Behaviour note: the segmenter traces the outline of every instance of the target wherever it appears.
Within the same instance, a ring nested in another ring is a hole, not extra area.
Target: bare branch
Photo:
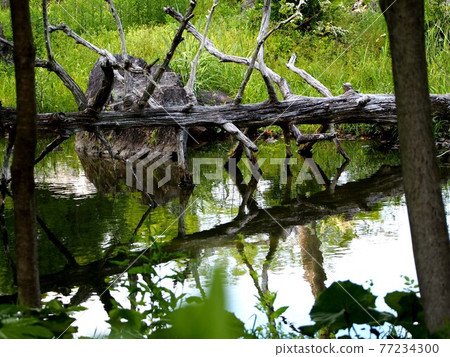
[[[113,16],[117,26],[120,38],[121,44],[121,49],[122,55],[126,58],[128,54],[127,51],[126,43],[123,29],[121,21],[116,10],[115,9],[114,5],[113,0],[105,0],[108,4],[110,8],[110,10]]]
[[[35,160],[34,165],[36,165],[41,161],[51,152],[62,143],[69,138],[70,138],[70,135],[60,135],[49,144],[46,147],[41,153]]]
[[[278,97],[275,88],[268,74],[264,59],[264,42],[268,37],[267,33],[270,21],[271,7],[271,0],[266,0],[263,9],[263,15],[261,23],[261,27],[260,32],[258,38],[258,42],[262,42],[261,48],[258,53],[258,61],[260,65],[260,71],[262,75],[267,88],[268,93],[270,102],[278,102]]]
[[[77,34],[72,30],[64,23],[60,23],[59,25],[55,26],[50,26],[49,29],[50,33],[57,31],[62,31],[68,36],[74,39],[76,43],[84,46],[95,52],[101,56],[106,57],[114,66],[118,66],[118,63],[115,57],[111,53],[104,49],[101,49],[86,40]]]
[[[49,29],[49,25],[47,7],[47,0],[43,0],[42,3],[42,10],[43,18],[44,32],[45,42],[47,54],[47,57],[50,62],[54,62],[54,58],[51,46]]]
[[[268,27],[270,20],[271,4],[271,0],[265,0],[259,35],[257,41],[257,46],[254,52],[249,65],[237,94],[233,103],[238,106],[242,101],[243,94],[252,74],[257,58],[259,59],[259,63],[260,71],[264,79],[267,86],[270,100],[278,101],[277,100],[275,91],[275,100],[274,100],[273,95],[273,86],[269,85],[270,80],[267,81],[268,77],[266,67],[264,63],[263,47]],[[260,56],[260,51],[262,51],[262,55]]]
[[[326,97],[330,98],[334,97],[327,87],[323,85],[320,81],[313,77],[305,71],[296,67],[295,68],[296,54],[294,53],[291,57],[287,65],[290,70],[297,74],[304,79],[304,80],[321,94]],[[334,124],[330,124],[328,125],[321,125],[314,135],[321,137],[320,135],[325,135],[329,138],[332,138],[338,152],[343,156],[346,161],[350,161],[350,158],[343,148],[338,138],[336,137]],[[298,145],[303,143],[306,145],[299,151],[304,152],[310,151],[312,147],[317,140],[309,140],[304,136],[301,138],[296,138]],[[367,104],[370,99],[367,95],[358,99],[358,105],[363,105]],[[323,133],[328,130],[330,131],[329,135]],[[344,91],[348,88],[344,85]],[[357,93],[353,91],[352,93]],[[352,89],[350,84],[350,88]]]
[[[287,19],[281,22],[274,28],[270,31],[268,31],[269,21],[270,23],[271,4],[271,0],[265,0],[264,4],[260,30],[257,41],[257,46],[246,73],[244,79],[234,100],[234,104],[241,104],[243,93],[252,73],[253,70],[256,66],[256,60],[258,57],[259,65],[259,69],[262,75],[268,91],[269,97],[269,101],[274,102],[278,101],[278,98],[275,89],[271,80],[271,76],[264,62],[264,43],[273,33],[284,25],[292,21],[297,17],[301,15],[300,10],[300,6],[305,1],[300,0],[297,6],[296,12]],[[289,96],[283,95],[285,99]]]
[[[6,39],[2,37],[0,37],[0,42],[12,48],[14,47],[14,46],[13,42],[9,41]]]
[[[301,5],[305,3],[305,0],[299,0],[299,2],[296,8],[296,11],[288,18],[278,23],[278,25],[272,29],[265,35],[264,40],[264,41],[269,37],[271,36],[273,32],[277,31],[279,29],[283,26],[291,22],[301,15],[301,13],[300,9]]]
[[[105,0],[108,4],[113,17],[116,23],[119,34],[121,45],[121,51],[124,62],[124,66],[126,69],[129,67],[130,63],[127,50],[125,37],[122,24],[117,12],[114,6],[113,0]],[[127,93],[130,86],[131,77],[129,72],[127,69],[124,73],[124,92]]]
[[[196,71],[199,59],[202,52],[205,46],[205,44],[213,13],[215,9],[218,4],[217,0],[214,0],[213,4],[211,8],[207,17],[207,21],[204,32],[200,47],[194,59],[191,64],[191,70],[189,79],[185,87],[186,92],[189,99],[192,104],[197,104],[197,100],[194,91],[194,85],[196,77]]]
[[[245,135],[243,134],[241,130],[231,123],[226,123],[222,125],[223,129],[230,133],[231,134],[246,148],[254,152],[258,152],[258,147]]]
[[[44,32],[45,42],[48,60],[42,60],[38,58],[35,59],[35,67],[39,67],[44,68],[55,73],[59,77],[63,83],[71,92],[78,106],[79,110],[85,109],[87,105],[87,100],[82,90],[74,80],[54,58],[51,46],[51,43],[49,35],[49,25],[47,7],[47,0],[42,0],[42,9]],[[13,47],[13,43],[10,43],[11,47]]]
[[[205,41],[205,48],[209,53],[217,58],[223,62],[230,62],[248,66],[250,65],[250,59],[242,57],[226,54],[218,50],[214,45],[211,40],[206,38]],[[285,79],[269,68],[267,68],[270,77],[278,86],[282,94],[284,99],[289,99],[295,97],[288,83]],[[201,42],[203,41],[203,37],[197,29],[191,23],[187,23],[186,30],[192,34],[195,38]],[[165,8],[166,13],[178,21],[182,20],[183,16],[172,8],[168,7],[169,8]],[[255,62],[255,69],[260,70],[259,62]]]
[[[295,53],[291,56],[291,57],[289,61],[286,66],[292,71],[297,74],[302,78],[311,86],[315,89],[322,95],[326,97],[333,97],[332,93],[329,90],[329,89],[318,80],[312,76],[302,69],[295,67],[295,62],[297,57]]]
[[[171,45],[161,66],[157,70],[154,75],[152,81],[150,81],[147,87],[138,103],[138,107],[141,109],[144,108],[148,101],[151,96],[156,88],[156,84],[161,80],[163,74],[167,68],[174,54],[176,49],[183,39],[182,35],[189,21],[193,16],[193,12],[195,8],[196,4],[196,0],[191,0],[190,5],[180,23],[180,25],[175,35]]]

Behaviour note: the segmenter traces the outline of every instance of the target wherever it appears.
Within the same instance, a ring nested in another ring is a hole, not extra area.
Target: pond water
[[[383,297],[387,292],[405,289],[405,277],[416,278],[400,169],[398,151],[379,151],[372,142],[352,141],[342,143],[352,160],[346,167],[330,142],[317,144],[314,151],[316,166],[299,158],[289,165],[292,175],[287,175],[282,165],[285,147],[283,141],[272,143],[259,143],[260,151],[258,155],[263,173],[259,180],[252,179],[250,169],[242,161],[232,173],[220,169],[231,147],[223,143],[189,152],[196,159],[199,182],[190,193],[180,189],[174,178],[149,194],[135,189],[136,179],[130,180],[123,165],[76,156],[73,142],[64,143],[60,150],[52,153],[36,167],[37,185],[37,207],[39,219],[39,266],[42,277],[42,289],[47,300],[57,296],[66,303],[81,304],[89,309],[76,315],[80,336],[101,336],[108,328],[106,321],[111,298],[126,307],[130,307],[129,292],[123,285],[135,284],[144,278],[138,273],[121,274],[130,262],[128,252],[146,256],[157,246],[165,254],[156,265],[156,271],[161,278],[178,271],[185,279],[183,284],[165,278],[159,283],[179,295],[200,296],[207,294],[215,268],[220,267],[224,271],[227,309],[235,313],[248,327],[267,324],[267,317],[256,308],[259,292],[268,290],[277,293],[273,308],[289,307],[283,315],[286,321],[296,326],[310,324],[309,313],[314,301],[314,295],[335,281],[349,280],[371,288],[375,295]],[[14,293],[12,277],[3,248],[0,252],[0,298]],[[450,214],[450,167],[442,166],[442,184],[448,222]],[[13,232],[12,201],[7,199],[5,216],[9,232]],[[324,181],[317,178],[317,167],[321,168]],[[283,323],[281,327],[289,333],[289,327]],[[168,165],[173,175],[177,170]],[[379,308],[387,308],[379,301]],[[13,235],[10,244],[14,245]]]

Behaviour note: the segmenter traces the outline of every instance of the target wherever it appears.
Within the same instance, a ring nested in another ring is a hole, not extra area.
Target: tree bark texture
[[[362,104],[358,100],[363,96],[357,93],[350,95],[343,95],[331,98],[305,97],[297,97],[292,100],[282,101],[275,103],[262,103],[241,105],[201,106],[194,106],[187,110],[181,106],[147,109],[140,111],[104,111],[98,114],[87,112],[55,113],[38,114],[37,126],[40,132],[75,132],[85,130],[91,130],[96,127],[103,130],[108,129],[124,129],[140,127],[221,126],[229,122],[234,124],[238,127],[261,127],[273,125],[279,125],[291,122],[295,124],[326,124],[359,123],[382,124],[397,124],[395,97],[391,95],[364,95],[369,101]],[[432,109],[435,115],[445,120],[449,117],[450,109],[450,95],[431,95]],[[0,107],[0,128],[15,126],[17,119],[16,109]]]
[[[33,41],[28,0],[16,0],[11,3],[11,11],[14,42],[14,58],[16,78],[17,112],[17,122],[14,155],[11,172],[12,176],[12,189],[14,198],[15,230],[17,257],[17,279],[19,303],[25,305],[33,307],[39,307],[41,303],[40,296],[37,250],[36,219],[34,188],[34,161],[37,136],[36,127],[35,77],[34,68],[35,51]]]
[[[438,168],[435,158],[435,151],[426,64],[424,31],[424,1],[418,0],[380,0],[388,26],[391,50],[397,109],[400,148],[405,192],[412,238],[415,261],[427,328],[433,334],[450,318],[450,282],[449,239],[445,213],[440,186]]]

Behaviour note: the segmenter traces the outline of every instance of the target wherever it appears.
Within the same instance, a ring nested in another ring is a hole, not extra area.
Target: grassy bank
[[[334,95],[340,94],[343,82],[351,82],[354,88],[362,92],[373,93],[393,93],[389,48],[384,20],[379,10],[371,9],[361,13],[350,12],[353,0],[331,1],[323,20],[307,31],[301,31],[294,25],[286,27],[271,37],[266,46],[266,64],[287,79],[296,93],[311,96],[319,95],[297,76],[289,71],[285,65],[294,51],[298,56],[297,66],[304,69],[328,86]],[[122,16],[130,54],[141,57],[149,62],[163,58],[178,25],[163,13],[161,1],[150,1],[140,8],[137,0],[116,0],[117,7]],[[120,45],[114,23],[104,0],[85,2],[67,0],[51,3],[49,14],[52,23],[63,21],[94,44],[115,53],[120,52]],[[228,0],[220,2],[208,36],[222,52],[248,57],[254,50],[261,12],[257,9],[240,12],[240,2]],[[427,40],[430,87],[432,93],[449,92],[450,81],[449,40],[449,6],[430,6],[437,1],[428,1],[427,14]],[[246,69],[236,64],[223,63],[204,52],[198,69],[196,90],[220,89],[232,96],[236,94]],[[52,33],[52,41],[56,58],[85,90],[89,72],[98,57],[61,33]],[[37,87],[39,110],[44,112],[76,110],[75,103],[70,93],[54,74],[50,74],[45,70],[37,69]],[[190,64],[200,44],[187,34],[170,65],[173,69],[180,72],[186,81]],[[15,106],[14,81],[14,72],[11,65],[0,63],[0,98],[5,106]],[[265,86],[259,75],[255,73],[243,98],[246,103],[266,100]],[[32,1],[37,54],[45,58],[45,50],[41,27],[40,1]],[[212,1],[199,0],[193,22],[201,32],[206,22],[205,15]],[[11,39],[9,10],[1,10],[0,17],[7,38]],[[169,0],[164,2],[183,11],[188,1]]]

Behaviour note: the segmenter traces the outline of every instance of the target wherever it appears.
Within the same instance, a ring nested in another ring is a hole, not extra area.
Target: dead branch
[[[186,92],[189,99],[190,103],[197,104],[197,100],[194,91],[194,85],[196,77],[196,71],[200,56],[205,46],[205,43],[212,18],[215,9],[218,4],[217,0],[214,0],[213,4],[211,8],[207,17],[207,21],[204,32],[200,47],[194,59],[191,63],[191,69],[190,76],[185,87]]]
[[[114,5],[113,0],[106,0],[110,8],[110,10],[115,21],[117,26],[121,43],[121,50],[122,54],[126,59],[127,55],[127,50],[125,38],[123,29],[121,21],[116,10],[115,9]]]
[[[55,73],[59,77],[63,83],[72,93],[77,104],[79,110],[85,109],[87,105],[87,100],[83,92],[78,85],[63,68],[55,60],[51,61],[47,60],[43,60],[36,57],[35,62],[35,67],[44,68]],[[14,49],[14,43],[0,37],[0,42],[5,44]]]
[[[77,34],[72,30],[65,23],[61,23],[56,26],[49,26],[49,32],[51,33],[57,31],[62,31],[68,36],[75,40],[76,43],[82,45],[95,52],[101,56],[106,57],[115,67],[119,65],[117,61],[113,55],[109,52],[96,46],[83,38]]]
[[[334,123],[329,125],[321,125],[315,133],[317,140],[306,140],[306,137],[300,138],[296,138],[297,144],[298,146],[302,143],[306,144],[300,149],[300,153],[305,153],[311,151],[312,146],[316,141],[327,140],[329,139],[323,139],[323,135],[328,138],[332,138],[338,152],[343,156],[346,161],[350,161],[350,158],[343,148],[338,138],[336,137]],[[296,55],[295,52],[291,57],[287,65],[290,70],[297,74],[307,82],[311,86],[324,96],[329,98],[333,96],[329,89],[318,80],[303,70],[295,67]],[[363,105],[366,105],[370,99],[367,97],[358,99],[359,103],[363,103]],[[328,130],[330,135],[324,134]]]
[[[275,102],[278,100],[275,89],[271,81],[267,72],[267,68],[264,62],[264,49],[263,51],[266,35],[270,20],[271,6],[271,0],[265,0],[263,9],[263,13],[261,22],[260,31],[257,40],[257,45],[252,57],[249,65],[244,77],[238,92],[233,103],[238,106],[242,101],[243,94],[252,74],[257,58],[259,61],[259,69],[261,73],[266,84],[269,96],[269,101]]]
[[[119,34],[119,36],[121,44],[121,51],[124,62],[124,67],[127,68],[131,65],[128,58],[128,54],[127,50],[125,37],[122,24],[117,12],[114,6],[113,0],[106,0],[110,8],[110,10],[114,19],[116,23]],[[129,87],[130,78],[130,74],[128,71],[124,71],[124,81],[125,93],[126,93]]]
[[[330,98],[314,97],[299,97],[295,100],[283,101],[271,104],[267,103],[248,104],[237,106],[228,105],[216,106],[193,106],[190,111],[182,111],[182,106],[148,109],[137,112],[112,112],[106,111],[96,114],[84,112],[39,114],[37,122],[38,130],[42,132],[58,133],[62,131],[67,131],[71,133],[83,130],[92,130],[97,127],[103,130],[114,129],[124,129],[142,127],[215,126],[221,126],[229,122],[240,128],[251,127],[255,128],[286,123],[303,124],[330,124],[353,123],[386,124],[395,124],[397,119],[396,114],[395,97],[391,95],[367,95],[370,100],[366,106],[360,106],[357,101],[361,98],[363,94],[355,93]],[[433,115],[447,121],[450,116],[450,94],[444,95],[430,95]],[[16,123],[16,109],[0,107],[0,129],[12,128]]]
[[[248,68],[238,92],[234,100],[234,104],[237,105],[241,103],[243,94],[246,86],[250,78],[254,68],[256,68],[256,61],[258,58],[258,68],[262,75],[268,91],[269,101],[274,102],[279,101],[271,79],[271,74],[266,66],[264,62],[264,46],[265,42],[269,37],[272,34],[282,26],[292,21],[301,14],[299,10],[302,0],[298,4],[296,12],[290,17],[284,21],[280,22],[275,28],[268,32],[268,27],[270,22],[271,4],[271,0],[265,0],[264,4],[260,30],[257,40],[257,46],[251,59]]]
[[[295,53],[291,56],[291,57],[289,61],[286,65],[290,70],[297,74],[302,78],[311,86],[315,89],[322,95],[325,97],[331,97],[333,96],[329,89],[325,86],[318,80],[302,69],[295,67],[295,62],[297,57]]]
[[[258,152],[258,147],[244,134],[233,123],[226,123],[222,125],[222,126],[227,132],[231,134],[246,148],[254,152]]]
[[[209,53],[217,58],[222,62],[230,62],[248,66],[250,65],[250,60],[247,58],[231,55],[226,54],[218,50],[214,45],[210,39],[205,39],[205,48]],[[267,68],[270,78],[276,83],[280,90],[282,94],[284,99],[288,99],[292,97],[293,93],[287,81],[282,77],[269,68]],[[203,41],[203,37],[197,29],[189,22],[186,26],[186,30],[192,34],[199,42]],[[183,16],[171,7],[168,7],[164,9],[166,13],[175,19],[180,22],[182,20]],[[258,62],[255,62],[255,68],[260,71],[260,66]]]
[[[15,47],[14,46],[13,42],[9,41],[6,39],[0,36],[0,42],[10,47],[11,48]]]
[[[162,64],[155,73],[152,79],[147,86],[147,87],[138,103],[138,107],[141,109],[144,108],[155,89],[157,84],[161,79],[163,74],[167,68],[174,54],[176,49],[183,39],[182,35],[185,29],[188,22],[193,16],[193,12],[195,8],[196,4],[196,0],[191,0],[190,5],[185,14],[182,18],[180,25],[170,47]]]

